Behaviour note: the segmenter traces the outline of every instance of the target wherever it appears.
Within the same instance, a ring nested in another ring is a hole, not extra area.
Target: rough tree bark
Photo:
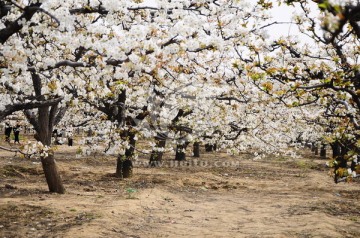
[[[129,178],[132,176],[133,168],[132,160],[134,156],[135,148],[136,144],[136,140],[134,140],[135,134],[132,132],[127,131],[127,133],[130,146],[129,148],[125,150],[125,155],[119,155],[117,159],[117,164],[115,176],[122,179],[125,178]]]
[[[57,106],[55,106],[50,108],[48,107],[38,109],[38,116],[37,121],[34,117],[29,118],[29,114],[26,114],[29,119],[30,123],[34,126],[36,132],[35,137],[36,140],[41,142],[42,144],[47,146],[51,146],[51,138],[52,132],[55,122],[55,115],[58,110]],[[63,185],[61,177],[57,167],[54,155],[50,153],[47,157],[41,157],[41,161],[49,191],[61,194],[65,193],[65,189]]]
[[[51,137],[54,126],[60,122],[63,117],[65,113],[67,108],[59,108],[57,103],[56,105],[43,107],[37,109],[37,115],[33,112],[29,110],[25,110],[24,113],[29,122],[32,124],[36,132],[35,136],[34,136],[36,140],[47,146],[51,146]],[[65,193],[65,189],[63,185],[61,177],[58,171],[54,155],[50,152],[47,157],[42,157],[41,161],[45,176],[48,185],[49,191],[61,194]],[[39,98],[38,100],[40,101],[45,99],[41,92],[42,84],[41,79],[38,74],[32,72],[32,79],[35,95]]]
[[[193,147],[193,156],[196,157],[200,157],[200,143],[198,142],[194,142]]]
[[[159,151],[155,149],[151,153],[150,159],[149,163],[150,167],[159,167],[161,164],[163,155],[163,151]],[[156,148],[161,148],[161,149],[165,148],[166,144],[166,135],[162,134],[159,133],[155,138],[156,144]]]
[[[338,169],[341,168],[346,168],[347,166],[347,162],[344,156],[347,152],[345,148],[346,147],[341,146],[340,142],[337,141],[333,143],[332,142],[331,146],[333,154],[333,159],[334,159],[336,163],[334,165],[334,182],[337,183],[338,183],[339,176],[337,172]]]
[[[311,145],[311,151],[315,154],[313,155],[318,155],[319,154],[319,150],[318,152],[319,149],[318,146],[316,142],[312,142]]]
[[[49,155],[49,156],[41,158],[41,162],[48,186],[50,192],[59,193],[59,194],[63,194],[65,193],[65,189],[63,185],[62,180],[58,171],[54,155]]]
[[[326,144],[321,144],[320,153],[320,157],[322,158],[326,158]]]
[[[205,144],[205,151],[207,152],[211,152],[216,150],[216,145],[210,144]]]
[[[186,159],[186,153],[185,151],[189,143],[190,142],[186,142],[183,144],[178,144],[176,147],[176,151],[175,160],[178,161],[185,161]]]

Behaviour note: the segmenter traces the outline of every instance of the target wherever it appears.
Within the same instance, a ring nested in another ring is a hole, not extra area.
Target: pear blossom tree
[[[242,1],[154,1],[150,3],[137,0],[131,1],[82,1],[78,0],[59,1],[0,1],[1,17],[0,91],[7,95],[0,109],[0,119],[21,109],[36,131],[40,156],[50,192],[65,193],[51,147],[51,134],[56,125],[62,126],[64,116],[85,125],[92,133],[84,140],[94,145],[92,149],[99,149],[117,157],[116,177],[129,178],[132,173],[132,161],[136,155],[138,139],[156,140],[151,143],[151,161],[160,161],[162,151],[170,151],[175,145],[178,159],[185,159],[185,147],[190,142],[216,143],[220,149],[227,149],[231,153],[247,150],[259,150],[265,153],[286,153],[288,145],[302,133],[310,137],[310,129],[303,115],[310,113],[295,107],[286,107],[282,101],[288,103],[295,98],[297,104],[308,104],[322,98],[331,101],[328,111],[345,110],[353,104],[346,95],[347,91],[338,86],[333,90],[345,95],[326,96],[316,90],[313,84],[290,85],[284,90],[284,74],[295,78],[289,82],[298,80],[296,70],[306,73],[301,79],[305,80],[309,75],[322,80],[317,69],[304,70],[306,65],[299,69],[290,65],[286,71],[271,66],[280,63],[275,60],[276,53],[288,57],[297,56],[296,45],[284,39],[269,45],[265,45],[266,31],[258,22],[268,20],[267,9],[273,6],[265,1],[252,4]],[[330,66],[324,64],[321,69],[332,75]],[[305,93],[293,96],[302,86]],[[262,58],[263,51],[269,54]],[[309,111],[317,111],[316,106]],[[37,147],[27,146],[28,150]]]
[[[51,86],[46,89],[51,88],[52,83],[50,75],[45,75],[45,80],[42,79],[40,75],[45,70],[42,58],[51,48],[44,40],[44,32],[53,30],[52,15],[42,8],[39,2],[28,2],[19,4],[9,1],[1,1],[2,20],[1,35],[1,64],[2,66],[0,83],[2,92],[6,92],[5,100],[3,102],[1,113],[2,118],[7,115],[19,110],[23,110],[30,123],[33,125],[36,132],[36,138],[40,143],[30,148],[38,149],[47,182],[51,192],[64,193],[64,189],[58,172],[53,153],[49,147],[51,143],[51,134],[53,126],[59,122],[66,110],[66,106],[61,104],[64,99],[64,94],[56,92],[52,94],[48,90],[44,89],[44,85]],[[47,22],[44,18],[50,18]],[[61,65],[55,65],[56,68]],[[29,149],[25,146],[25,150]]]
[[[83,90],[82,93],[77,92],[83,100],[102,111],[119,126],[119,132],[124,135],[113,147],[122,152],[118,158],[118,165],[124,160],[129,164],[135,147],[135,134],[140,132],[147,136],[155,136],[160,132],[152,129],[153,122],[141,123],[150,113],[152,103],[151,98],[166,98],[168,104],[185,105],[179,109],[189,108],[188,112],[192,110],[189,96],[179,91],[186,91],[190,85],[202,84],[211,94],[210,84],[221,85],[214,81],[220,81],[223,76],[223,71],[217,69],[220,64],[213,59],[227,53],[223,46],[231,44],[231,37],[227,36],[223,28],[238,25],[231,21],[232,24],[226,22],[224,6],[229,8],[232,14],[231,19],[241,18],[245,21],[250,18],[249,12],[244,13],[240,8],[241,4],[232,2],[222,5],[214,3],[195,4],[190,2],[185,2],[180,5],[171,7],[166,3],[168,11],[164,12],[165,7],[163,2],[159,1],[159,6],[153,7],[142,5],[116,9],[128,12],[129,19],[124,18],[115,19],[110,15],[105,2],[97,2],[90,6],[84,5],[70,11],[78,24],[77,27],[93,29],[93,32],[86,32],[86,37],[93,37],[95,41],[101,43],[87,47],[82,47],[81,59],[88,59],[92,58],[97,66],[81,72],[84,87],[77,87],[76,90]],[[166,106],[162,112],[161,125],[171,125],[175,115],[169,117],[168,113],[178,113],[178,110],[168,111],[174,106]],[[212,99],[224,100],[228,98],[215,94],[203,98],[211,105]],[[104,26],[109,25],[108,29],[99,27],[100,20]],[[116,48],[121,50],[113,52],[106,49]],[[97,19],[90,23],[87,18]],[[244,34],[234,33],[238,37],[243,36]],[[108,22],[114,23],[119,28],[111,29],[115,25]],[[124,143],[124,138],[128,138],[128,143]],[[223,13],[223,20],[218,16]],[[118,38],[126,40],[118,42]],[[213,66],[205,67],[206,63]],[[208,71],[213,67],[212,73]],[[145,91],[144,87],[151,89]],[[189,25],[190,20],[193,27]],[[137,17],[137,21],[132,20]],[[216,87],[211,88],[216,91]]]
[[[275,39],[265,39],[261,46],[250,43],[246,47],[254,53],[252,58],[237,50],[240,61],[247,62],[246,68],[248,76],[258,88],[271,95],[289,107],[304,107],[309,112],[316,112],[311,115],[307,115],[304,119],[322,128],[318,132],[318,138],[330,144],[333,150],[333,160],[329,163],[334,166],[335,182],[344,176],[350,177],[355,176],[359,172],[357,164],[358,142],[359,137],[358,132],[359,98],[358,89],[358,27],[357,14],[359,6],[357,1],[279,1],[301,11],[294,15],[292,24],[296,26],[299,31],[298,35],[292,35]],[[351,169],[347,165],[347,160],[352,162]]]

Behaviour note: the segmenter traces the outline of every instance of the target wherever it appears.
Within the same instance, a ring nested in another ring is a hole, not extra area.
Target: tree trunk
[[[93,133],[92,129],[89,129],[87,132],[87,136],[90,137],[94,136],[93,135]]]
[[[180,161],[185,161],[186,159],[186,152],[185,152],[187,145],[188,147],[189,142],[184,143],[186,144],[181,144],[181,145],[179,144],[177,145],[176,150],[175,160]]]
[[[318,155],[319,153],[318,143],[314,142],[311,144],[311,151],[314,152],[315,155]]]
[[[50,192],[53,192],[61,194],[66,193],[62,182],[61,177],[58,171],[55,159],[53,154],[48,154],[50,155],[44,158],[41,158],[41,161],[45,176]],[[56,109],[49,110],[48,108],[38,108],[38,115],[39,127],[36,135],[36,139],[40,141],[43,144],[49,146],[51,145],[51,139],[54,123],[52,119],[51,111]]]
[[[332,152],[334,160],[335,159],[341,155],[341,148],[339,143],[337,142],[335,142],[331,144]]]
[[[336,163],[334,165],[334,182],[337,183],[339,178],[337,171],[341,168],[346,168],[347,166],[347,162],[344,157],[344,156],[346,153],[346,151],[344,147],[342,147],[340,143],[336,141],[332,144],[331,145],[333,152],[333,157]]]
[[[117,160],[117,164],[115,176],[122,179],[124,178],[128,178],[132,176],[133,168],[132,160],[134,155],[135,149],[136,140],[134,140],[135,134],[131,132],[127,132],[128,137],[130,146],[129,148],[125,150],[125,155],[119,155]]]
[[[314,142],[312,142],[311,145],[311,151],[314,152],[315,152],[316,147]]]
[[[326,144],[321,144],[320,155],[321,158],[326,158]]]
[[[133,165],[131,159],[123,155],[119,155],[117,159],[117,164],[115,176],[122,179],[124,178],[128,178],[132,176]]]
[[[159,167],[161,164],[163,155],[163,151],[156,150],[159,148],[164,149],[166,145],[166,139],[160,135],[155,137],[156,143],[156,149],[154,149],[151,153],[150,159],[149,163],[150,167]]]
[[[64,194],[65,190],[59,173],[56,164],[55,159],[53,155],[50,155],[44,158],[41,158],[41,162],[48,186],[50,192],[56,192],[54,193]]]
[[[35,132],[34,138],[42,143],[42,144],[51,147],[51,139],[54,126],[58,124],[63,117],[67,109],[66,107],[59,107],[59,103],[52,106],[41,107],[37,109],[37,115],[34,111],[28,110],[23,111],[27,119],[34,128],[36,133]],[[41,161],[45,176],[50,192],[54,192],[62,194],[65,193],[65,190],[59,173],[57,167],[54,156],[53,154],[50,154],[46,157],[41,158]],[[45,98],[42,94],[42,83],[41,79],[39,75],[35,73],[31,73],[31,77],[33,84],[35,94],[38,100],[45,100]]]
[[[216,148],[216,144],[205,144],[205,150],[206,152],[210,152],[215,151],[217,147]]]
[[[115,177],[122,179],[123,179],[123,163],[125,159],[126,158],[122,155],[118,155],[117,160],[117,164],[116,168]]]
[[[193,156],[196,157],[200,157],[200,143],[198,142],[194,142],[193,147]]]
[[[133,167],[132,160],[130,159],[126,159],[123,163],[122,174],[123,172],[123,178],[128,178],[132,177],[133,171]]]
[[[213,150],[213,146],[210,144],[205,144],[205,151],[208,152],[212,152]]]

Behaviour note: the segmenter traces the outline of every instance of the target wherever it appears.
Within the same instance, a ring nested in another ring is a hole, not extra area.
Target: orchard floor
[[[334,184],[324,165],[326,161],[305,155],[303,159],[279,158],[253,160],[251,155],[230,156],[223,153],[203,153],[200,159],[188,158],[188,164],[174,165],[169,158],[173,155],[166,155],[166,164],[159,168],[145,168],[146,158],[141,156],[134,169],[134,176],[130,179],[120,180],[112,176],[116,165],[116,158],[98,156],[85,158],[75,158],[76,147],[60,146],[56,154],[58,164],[67,192],[63,195],[48,193],[41,165],[35,160],[26,160],[0,150],[0,237],[134,237],[287,237],[360,237],[360,182]]]

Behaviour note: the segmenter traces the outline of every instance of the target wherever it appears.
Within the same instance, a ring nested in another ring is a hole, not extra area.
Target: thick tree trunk
[[[119,155],[117,160],[117,164],[115,176],[122,179],[123,178],[128,178],[132,176],[133,168],[132,160],[134,155],[135,149],[136,140],[134,140],[135,134],[131,132],[126,133],[128,136],[130,147],[125,151],[125,155]]]
[[[326,144],[321,144],[320,155],[321,158],[326,158]]]
[[[318,143],[313,143],[312,148],[313,153],[314,151],[314,155],[319,155],[319,148]]]
[[[48,191],[62,194],[66,192],[62,183],[61,177],[58,171],[56,163],[54,156],[50,154],[49,156],[41,159],[42,165],[47,183],[50,190]],[[51,144],[51,137],[53,129],[54,122],[51,118],[51,111],[47,108],[39,108],[38,111],[39,115],[38,120],[40,125],[37,132],[36,139],[40,141],[45,145],[50,146]]]
[[[334,182],[337,183],[338,183],[339,176],[337,172],[338,172],[338,169],[347,167],[347,162],[344,157],[344,156],[346,153],[346,151],[344,147],[343,148],[339,142],[335,142],[332,144],[331,145],[333,153],[333,157],[336,162],[334,165]]]
[[[339,143],[337,142],[335,142],[331,144],[332,152],[334,160],[335,159],[341,155],[341,148]]]
[[[123,163],[122,171],[123,175],[123,178],[128,178],[132,177],[133,171],[133,167],[132,160],[130,159],[126,159]]]
[[[117,164],[116,168],[115,177],[117,177],[123,179],[123,164],[125,160],[125,159],[124,155],[118,155],[117,160]]]
[[[60,122],[64,115],[67,109],[66,107],[59,108],[59,104],[51,106],[47,106],[41,107],[37,109],[37,114],[30,110],[24,110],[24,114],[28,120],[34,128],[37,133],[33,136],[36,140],[41,142],[42,144],[51,147],[51,142],[52,132],[56,124]],[[53,153],[48,156],[41,158],[41,161],[45,176],[50,192],[54,192],[62,194],[65,193],[65,190],[59,173],[56,164]],[[39,101],[46,99],[42,93],[42,83],[41,79],[39,75],[35,73],[31,73],[31,77],[33,84],[35,94]]]
[[[65,193],[65,189],[62,182],[61,178],[56,165],[55,159],[53,155],[50,155],[44,158],[41,158],[41,162],[48,186],[50,192],[54,192],[56,193],[63,194]]]
[[[186,160],[186,153],[185,151],[189,143],[190,142],[186,142],[186,143],[181,145],[177,145],[176,150],[175,160],[179,161],[183,161]]]
[[[319,150],[318,145],[315,145],[314,148],[314,155],[318,155],[319,154]]]
[[[205,151],[207,152],[211,152],[213,148],[211,144],[205,144]]]
[[[205,151],[207,152],[211,152],[216,150],[216,144],[205,144]]]
[[[200,157],[200,143],[198,142],[194,142],[193,147],[193,156],[196,157]]]
[[[151,153],[150,159],[149,163],[150,167],[158,167],[161,165],[163,154],[163,150],[159,151],[158,148],[163,149],[165,148],[166,144],[166,140],[164,137],[158,136],[156,138],[155,136],[156,144],[156,149],[154,149]]]
[[[179,161],[183,161],[186,160],[186,154],[184,150],[185,150],[184,146],[182,145],[177,145],[176,150],[175,160]]]
[[[87,136],[90,137],[92,137],[93,136],[93,132],[90,128],[87,132]]]
[[[124,178],[128,178],[132,176],[133,165],[131,159],[123,155],[119,155],[117,159],[117,164],[115,176],[122,179]]]
[[[311,151],[314,152],[315,152],[316,148],[314,141],[312,144],[311,142]]]

